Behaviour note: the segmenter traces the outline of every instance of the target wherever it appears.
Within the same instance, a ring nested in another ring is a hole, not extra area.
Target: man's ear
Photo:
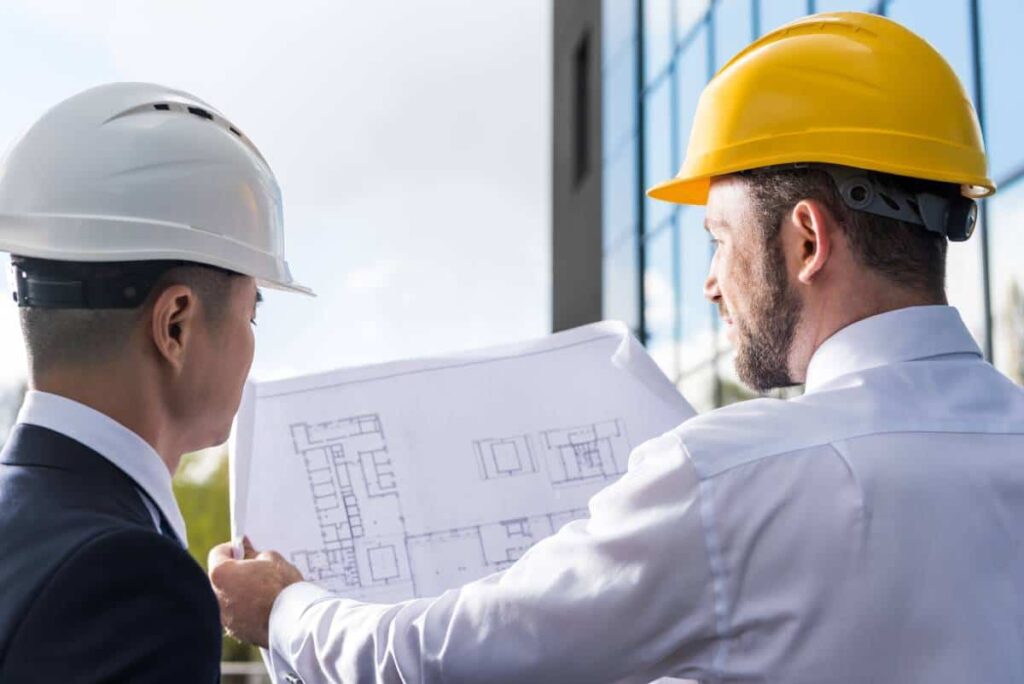
[[[815,200],[805,199],[795,205],[790,215],[792,231],[791,244],[796,243],[798,257],[797,278],[802,284],[810,284],[821,272],[830,258],[834,246],[835,232],[837,226],[833,216],[823,204]]]
[[[175,371],[180,370],[184,364],[187,349],[195,328],[195,322],[198,309],[197,299],[192,289],[184,285],[172,285],[163,290],[156,298],[153,304],[150,333],[158,354],[169,363]]]

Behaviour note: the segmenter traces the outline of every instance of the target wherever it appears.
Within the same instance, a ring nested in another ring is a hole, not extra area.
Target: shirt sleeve
[[[270,619],[271,669],[279,682],[293,672],[305,682],[472,682],[477,684],[507,682],[646,682],[661,676],[703,677],[707,675],[716,638],[712,581],[701,518],[699,480],[676,436],[670,433],[646,443],[632,453],[627,474],[590,500],[590,519],[572,522],[554,535],[536,544],[507,570],[432,598],[417,599],[394,605],[367,604],[345,599],[306,582],[285,589],[276,601]]]

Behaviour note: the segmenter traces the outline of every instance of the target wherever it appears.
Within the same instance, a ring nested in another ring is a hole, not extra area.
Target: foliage
[[[230,539],[229,492],[229,474],[227,453],[225,448],[184,455],[174,482],[174,491],[187,526],[190,552],[203,568],[207,569],[207,558],[211,547]],[[222,660],[229,661],[260,660],[258,649],[224,636]]]

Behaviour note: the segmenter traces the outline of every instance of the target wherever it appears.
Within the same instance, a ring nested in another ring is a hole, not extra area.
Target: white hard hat
[[[0,251],[31,258],[71,262],[183,261],[208,265],[254,277],[263,286],[312,294],[310,289],[294,282],[285,258],[281,193],[271,169],[252,142],[217,110],[190,94],[156,85],[141,83],[115,83],[92,88],[66,100],[49,110],[14,144],[0,165]]]

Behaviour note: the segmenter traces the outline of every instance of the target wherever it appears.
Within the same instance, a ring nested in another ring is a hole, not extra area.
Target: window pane
[[[969,1],[965,0],[947,0],[942,3],[941,11],[936,11],[935,0],[894,0],[887,8],[887,15],[903,24],[930,42],[945,58],[955,70],[970,97],[974,96],[971,53]]]
[[[991,267],[994,360],[997,367],[1017,382],[1024,384],[1024,260],[1021,256],[1024,252],[1024,183],[1018,183],[1002,190],[989,203],[990,251],[992,256]]]
[[[694,407],[699,412],[705,412],[715,408],[715,387],[716,377],[713,363],[709,360],[706,364],[685,374],[677,385],[684,396]]]
[[[636,238],[633,236],[619,243],[613,250],[606,252],[603,263],[602,292],[603,318],[613,320],[620,320],[626,323],[632,330],[636,330],[639,324],[638,295],[638,258]]]
[[[672,52],[672,36],[671,7],[670,0],[644,0],[644,60],[645,84],[649,84],[667,68]]]
[[[815,0],[815,12],[856,11],[878,13],[880,4],[879,0]]]
[[[702,207],[687,207],[682,210],[679,221],[679,255],[680,271],[681,331],[680,364],[684,373],[703,364],[713,356],[715,348],[712,325],[713,307],[704,297],[703,290],[710,263],[710,245],[707,233],[703,228],[704,211]]]
[[[676,40],[683,41],[698,23],[704,20],[711,3],[710,0],[676,0]]]
[[[645,323],[647,330],[647,347],[650,354],[670,379],[675,379],[677,372],[675,337],[677,309],[676,302],[676,282],[673,262],[674,258],[673,237],[675,226],[671,225],[648,237],[646,244],[644,284],[645,293]]]
[[[636,144],[636,137],[627,140],[625,145],[618,151],[614,159],[604,167],[603,182],[603,244],[606,249],[619,242],[624,235],[635,234],[637,225],[637,211]]]
[[[713,67],[716,72],[730,59],[753,41],[752,29],[751,0],[720,0],[716,6],[714,18],[715,42],[715,62]]]
[[[644,186],[649,187],[673,177],[677,169],[672,168],[671,131],[671,115],[670,82],[664,79],[656,88],[645,97],[644,123],[645,127],[645,153]],[[652,232],[663,224],[672,211],[672,205],[662,201],[656,201],[645,198],[645,232]]]
[[[708,60],[707,27],[703,26],[681,54],[676,66],[676,72],[678,99],[678,139],[680,147],[678,157],[679,161],[684,160],[698,99],[708,79]]]
[[[806,0],[760,0],[760,27],[762,34],[766,33],[807,14],[808,5]]]
[[[615,61],[606,66],[603,76],[602,98],[603,156],[606,160],[612,157],[620,150],[626,140],[635,133],[636,125],[635,119],[637,95],[636,86],[635,57],[634,52],[626,51]]]
[[[964,320],[979,346],[984,350],[985,330],[981,252],[981,241],[977,236],[965,242],[949,244],[947,263],[947,291],[949,303],[959,309]]]
[[[1020,115],[1024,110],[1024,89],[1019,86],[1019,71],[1024,55],[1024,46],[1019,35],[1024,24],[1024,3],[1019,0],[981,0],[981,28],[986,128],[986,146],[989,156],[991,174],[997,181],[1024,164],[1024,121]]]
[[[607,64],[617,59],[625,52],[632,52],[631,47],[635,39],[635,32],[636,0],[602,0],[602,63]]]

